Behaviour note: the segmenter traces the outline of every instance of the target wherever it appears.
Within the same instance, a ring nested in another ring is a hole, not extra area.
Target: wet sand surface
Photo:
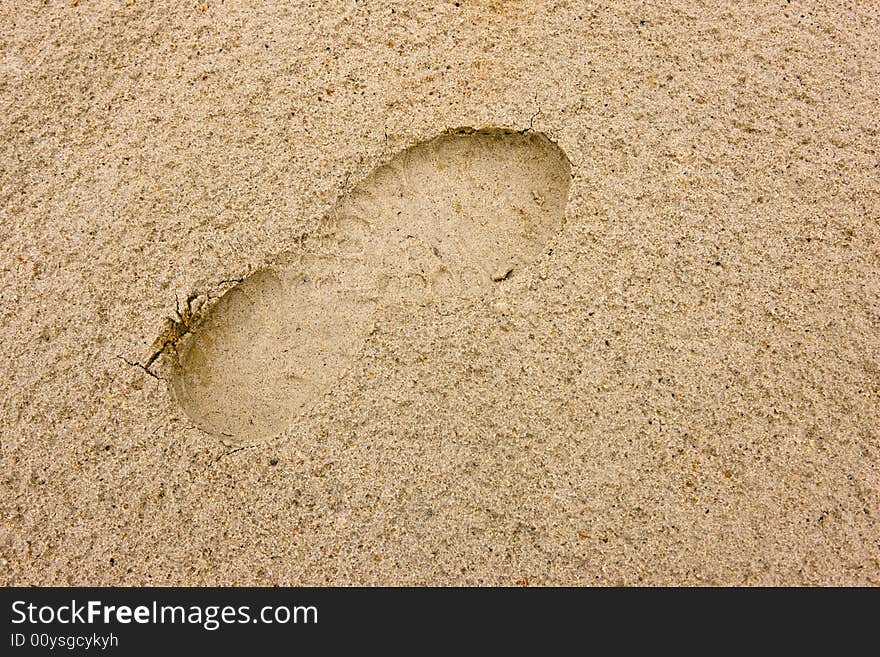
[[[787,2],[719,5],[462,0],[458,2],[162,3],[81,2],[3,3],[0,43],[0,249],[0,401],[0,581],[4,584],[369,584],[879,584],[880,578],[880,188],[878,169],[880,30],[873,3]]]

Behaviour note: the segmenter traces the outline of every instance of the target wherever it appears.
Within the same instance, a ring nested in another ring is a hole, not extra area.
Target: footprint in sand
[[[290,255],[255,273],[223,295],[194,329],[176,344],[171,382],[174,394],[186,413],[206,432],[237,442],[271,435],[283,429],[341,377],[359,353],[372,327],[372,319],[378,307],[401,302],[425,303],[445,297],[471,297],[484,293],[536,258],[562,226],[571,178],[569,161],[561,149],[540,133],[497,130],[458,130],[412,146],[376,169],[335,206],[318,233],[305,240],[303,254]]]

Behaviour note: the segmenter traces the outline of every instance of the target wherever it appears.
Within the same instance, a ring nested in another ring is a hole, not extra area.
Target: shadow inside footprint
[[[195,329],[178,343],[171,380],[174,394],[188,415],[205,431],[236,442],[277,434],[335,383],[353,362],[370,331],[376,308],[399,302],[425,303],[437,298],[478,296],[536,258],[562,226],[571,178],[570,163],[562,150],[541,133],[494,130],[458,130],[409,147],[376,169],[337,204],[317,233],[306,240],[302,255],[290,255],[277,264],[257,272],[224,294]]]

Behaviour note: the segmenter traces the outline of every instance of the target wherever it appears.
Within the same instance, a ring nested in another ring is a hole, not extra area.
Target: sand
[[[462,0],[458,2],[162,3],[81,2],[3,3],[0,43],[0,194],[2,205],[0,484],[0,582],[6,585],[241,585],[880,584],[880,193],[877,128],[880,117],[880,29],[872,3],[666,4]]]

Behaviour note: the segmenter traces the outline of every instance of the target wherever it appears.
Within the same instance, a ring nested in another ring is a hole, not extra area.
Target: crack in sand
[[[149,366],[154,361],[151,361],[146,365],[139,362],[130,360],[121,355],[115,356],[128,365],[142,370],[148,375],[158,381],[167,381],[164,378],[159,376],[151,370],[150,371]]]

